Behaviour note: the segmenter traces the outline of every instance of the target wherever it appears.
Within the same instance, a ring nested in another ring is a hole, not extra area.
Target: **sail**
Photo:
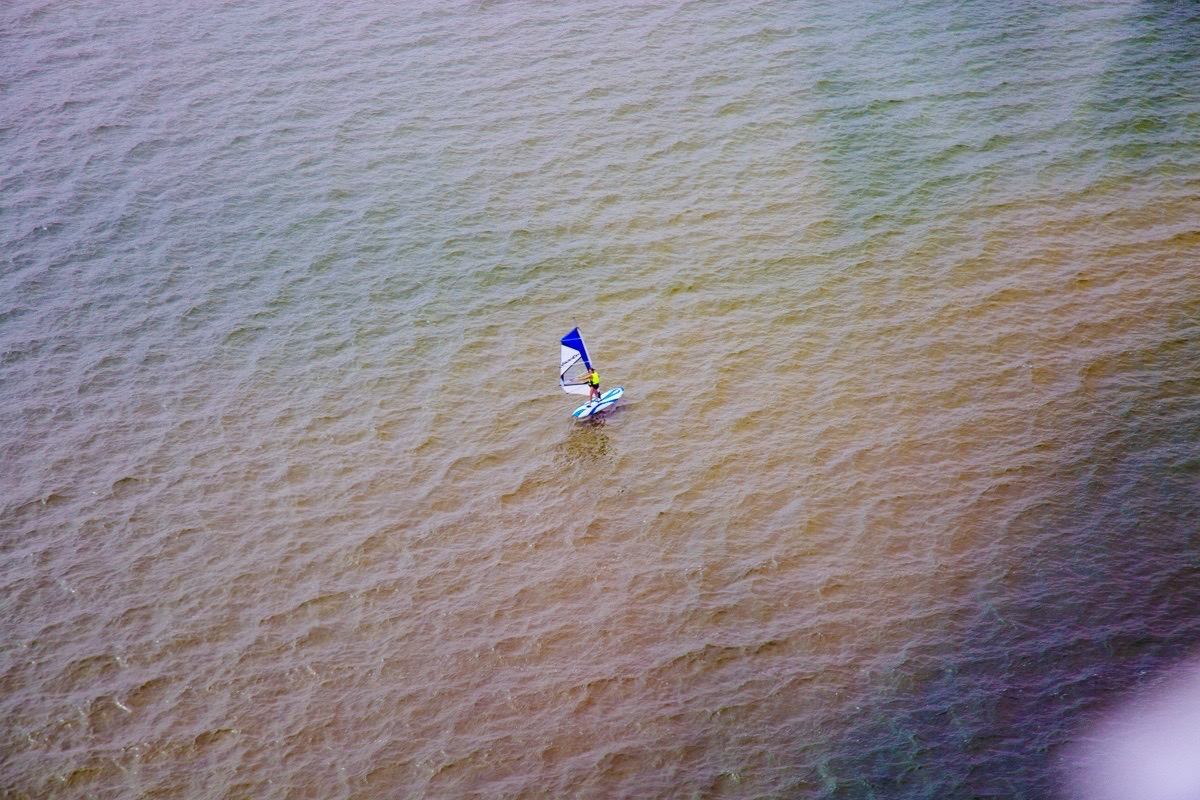
[[[585,380],[587,372],[592,367],[581,335],[577,327],[561,338],[560,365],[560,385],[565,392],[583,395],[590,395],[590,390]]]

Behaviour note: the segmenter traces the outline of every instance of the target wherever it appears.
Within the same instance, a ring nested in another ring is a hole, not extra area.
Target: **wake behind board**
[[[623,394],[624,390],[623,387],[616,387],[603,393],[599,399],[590,402],[578,408],[573,412],[572,417],[578,420],[585,419],[607,410],[614,406]]]

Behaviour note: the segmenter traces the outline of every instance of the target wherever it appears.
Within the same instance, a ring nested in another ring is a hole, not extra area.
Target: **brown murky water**
[[[1045,797],[1081,721],[1200,641],[1197,258],[1200,253],[1200,14],[1185,4],[635,4],[95,3],[19,3],[0,10],[0,235],[0,605],[0,788],[5,797],[722,797]],[[574,425],[555,378],[558,338],[578,322],[608,385],[626,386],[626,400],[598,424]]]

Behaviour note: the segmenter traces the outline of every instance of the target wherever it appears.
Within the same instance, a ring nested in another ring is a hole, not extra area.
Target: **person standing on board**
[[[590,367],[585,377],[585,381],[590,389],[589,401],[597,400],[602,396],[599,390],[600,384],[600,377],[598,372],[594,367]]]

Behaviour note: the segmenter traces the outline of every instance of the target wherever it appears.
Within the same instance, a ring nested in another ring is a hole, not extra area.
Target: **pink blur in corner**
[[[1070,750],[1065,763],[1066,797],[1076,800],[1200,800],[1200,660],[1192,660],[1172,670],[1152,686],[1135,691],[1084,731],[1079,743]]]

